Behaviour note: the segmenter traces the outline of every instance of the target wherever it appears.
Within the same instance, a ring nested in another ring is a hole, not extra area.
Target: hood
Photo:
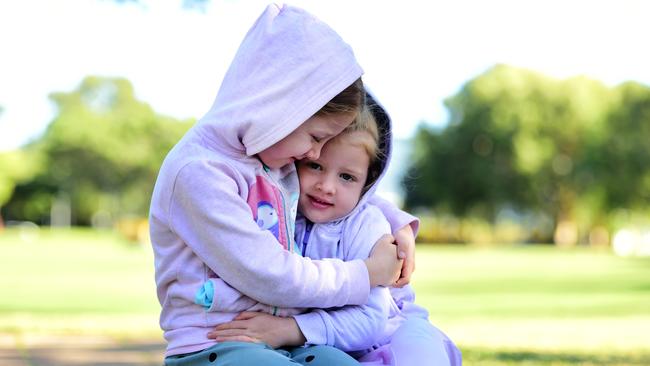
[[[286,5],[282,6],[273,4],[268,6],[246,35],[225,75],[215,100],[210,110],[193,128],[211,148],[232,154],[253,156],[285,137],[318,111],[328,102],[362,75],[363,71],[355,59],[352,49],[327,25],[302,9]]]
[[[366,102],[370,111],[377,122],[379,135],[379,145],[380,157],[372,164],[376,167],[376,171],[380,172],[371,187],[364,193],[355,207],[345,218],[356,213],[369,199],[376,191],[380,181],[385,175],[388,168],[392,152],[392,134],[391,121],[390,117],[385,110],[383,106],[378,103],[376,99],[368,90],[366,93]]]

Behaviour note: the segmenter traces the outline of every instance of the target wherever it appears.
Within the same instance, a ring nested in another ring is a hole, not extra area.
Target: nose
[[[317,184],[316,188],[325,194],[333,194],[335,191],[335,186],[334,182],[332,178],[328,176],[325,176],[321,178]]]
[[[309,159],[310,160],[314,160],[318,159],[320,155],[321,147],[319,144],[315,144],[317,145],[313,145],[311,149],[306,153],[305,157]]]

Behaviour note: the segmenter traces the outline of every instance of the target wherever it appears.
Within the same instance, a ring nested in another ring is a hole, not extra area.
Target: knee
[[[340,365],[344,366],[359,365],[357,361],[344,352],[336,348],[330,346],[318,345],[319,346],[314,346],[303,349],[292,359],[295,361],[303,365],[315,366],[328,365]]]
[[[393,337],[399,339],[405,339],[430,342],[443,343],[445,339],[444,335],[426,319],[416,318],[409,318],[397,329]]]

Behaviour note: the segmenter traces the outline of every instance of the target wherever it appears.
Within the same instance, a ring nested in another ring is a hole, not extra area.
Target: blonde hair
[[[364,103],[359,113],[353,122],[332,140],[344,141],[346,143],[361,146],[366,152],[369,158],[369,164],[367,178],[364,187],[364,192],[375,182],[381,173],[383,166],[381,162],[383,158],[383,154],[380,148],[379,138],[380,134],[378,123],[368,106]],[[351,134],[357,132],[363,132],[351,138]]]

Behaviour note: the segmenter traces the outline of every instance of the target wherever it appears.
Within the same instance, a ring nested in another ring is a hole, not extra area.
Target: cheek
[[[307,148],[309,140],[306,139],[301,137],[295,136],[293,138],[287,141],[287,149],[290,149],[295,155],[299,155],[299,153],[303,150],[307,151]]]
[[[275,159],[276,158],[282,155],[283,155],[283,151],[286,149],[283,141],[280,142],[272,146],[263,152],[266,157]]]
[[[302,191],[304,185],[305,187],[308,179],[308,170],[303,166],[303,162],[300,160],[297,164],[297,170],[299,181],[299,186]]]
[[[314,177],[313,173],[306,169],[301,175],[300,178],[300,189],[303,190],[307,190],[314,185],[315,178]]]
[[[349,208],[352,208],[356,206],[359,201],[361,194],[362,187],[360,188],[356,188],[352,189],[351,189],[347,191],[347,201],[351,207]]]
[[[307,185],[307,178],[305,173],[299,171],[299,188],[301,192],[301,193],[306,189]]]

